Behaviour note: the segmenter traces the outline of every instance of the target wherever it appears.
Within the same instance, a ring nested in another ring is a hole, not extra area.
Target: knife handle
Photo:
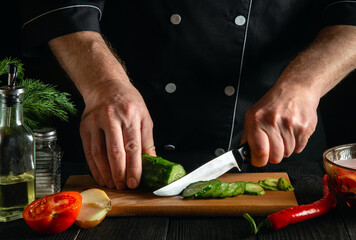
[[[248,159],[251,159],[251,153],[250,148],[248,143],[247,142],[243,144],[238,147],[239,148],[233,149],[233,153],[236,157],[237,153],[241,158],[243,161],[243,162]]]

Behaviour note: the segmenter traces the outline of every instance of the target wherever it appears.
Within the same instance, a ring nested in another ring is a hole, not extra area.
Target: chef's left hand
[[[248,110],[245,116],[244,133],[243,132],[242,142],[248,142],[251,149],[251,162],[254,166],[261,167],[268,163],[279,163],[284,157],[288,157],[293,153],[300,153],[305,147],[309,138],[314,131],[317,123],[317,114],[316,110],[319,102],[319,95],[314,93],[306,87],[300,86],[285,86],[281,85],[276,85],[268,92],[255,104]]]

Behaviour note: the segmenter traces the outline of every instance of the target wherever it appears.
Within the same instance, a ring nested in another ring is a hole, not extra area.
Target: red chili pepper
[[[330,189],[328,184],[327,175],[325,175],[323,179],[323,186],[324,184],[323,192],[323,196],[321,199],[310,204],[297,206],[282,210],[278,212],[271,214],[261,223],[257,227],[254,221],[251,216],[246,213],[244,215],[245,219],[249,221],[252,227],[255,234],[261,229],[266,228],[270,228],[275,231],[294,223],[305,221],[305,220],[319,216],[328,212],[334,207],[336,206],[337,202],[336,198]]]

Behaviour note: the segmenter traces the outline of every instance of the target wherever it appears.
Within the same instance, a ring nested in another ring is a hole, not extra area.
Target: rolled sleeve
[[[22,38],[24,52],[30,51],[54,38],[71,33],[82,31],[93,31],[100,32],[100,26],[99,22],[103,11],[104,1],[65,1],[65,4],[51,3],[53,1],[27,1],[24,2],[31,2],[31,6],[29,3],[22,5],[23,18],[22,21]],[[48,2],[45,4],[42,2]]]
[[[333,1],[325,8],[323,16],[323,20],[324,26],[337,25],[356,25],[356,0],[350,0],[348,1]]]

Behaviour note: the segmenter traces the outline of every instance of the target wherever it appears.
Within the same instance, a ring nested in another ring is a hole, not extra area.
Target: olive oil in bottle
[[[13,218],[17,219],[19,214],[22,214],[23,209],[31,202],[35,200],[34,181],[34,170],[25,173],[17,176],[11,175],[5,176],[1,176],[0,185],[0,219],[7,219],[9,220]]]
[[[15,86],[16,74],[17,70],[16,65],[9,65],[9,77],[8,86],[0,87],[0,222],[6,222],[22,218],[22,212],[27,205],[35,199],[35,188],[34,184],[35,176],[35,146],[34,137],[30,129],[24,124],[23,119],[22,101],[24,92],[24,88]]]

